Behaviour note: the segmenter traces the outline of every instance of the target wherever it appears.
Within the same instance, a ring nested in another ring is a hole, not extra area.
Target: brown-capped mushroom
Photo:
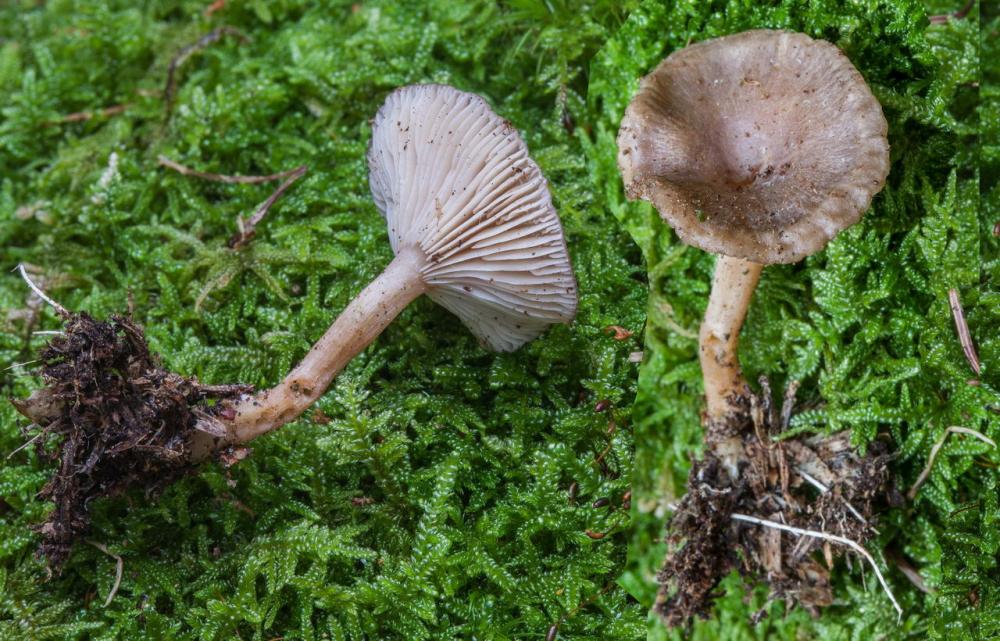
[[[395,258],[377,278],[354,299],[296,367],[274,388],[241,398],[226,421],[218,416],[199,421],[201,433],[192,450],[196,459],[224,446],[247,442],[296,418],[319,398],[339,371],[374,339],[412,301],[423,293],[457,315],[484,346],[499,351],[512,351],[542,333],[550,324],[570,322],[576,313],[577,291],[559,219],[553,206],[546,181],[514,126],[496,114],[482,98],[445,85],[412,85],[391,92],[374,119],[368,158],[372,196],[386,220]]]
[[[737,351],[739,333],[763,265],[796,262],[822,249],[838,232],[858,221],[884,183],[889,170],[887,124],[879,104],[859,72],[835,45],[799,33],[757,30],[700,42],[673,53],[645,78],[625,114],[618,137],[618,161],[628,197],[649,200],[685,243],[719,255],[710,297],[699,338],[706,399],[708,432],[732,430],[733,416],[745,415],[749,390],[739,367]]]

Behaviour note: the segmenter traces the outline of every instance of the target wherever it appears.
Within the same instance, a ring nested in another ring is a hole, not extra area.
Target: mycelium
[[[276,387],[253,394],[243,386],[211,386],[165,371],[148,351],[140,329],[125,317],[99,323],[85,314],[65,313],[66,330],[41,353],[44,388],[15,405],[45,433],[63,437],[56,458],[61,468],[42,494],[56,503],[56,509],[41,529],[44,552],[56,566],[65,558],[74,539],[87,527],[87,502],[93,497],[115,494],[135,485],[155,488],[217,453],[230,462],[245,455],[238,447],[295,419],[322,395],[339,371],[372,341],[412,301],[424,293],[459,317],[486,348],[512,352],[554,323],[569,323],[576,311],[577,291],[560,223],[545,180],[515,127],[492,111],[482,98],[444,85],[414,85],[392,92],[373,120],[368,159],[372,196],[387,223],[395,259],[353,300],[295,368]]]
[[[742,510],[764,511],[806,528],[824,521],[821,506],[792,499],[788,486],[799,486],[818,469],[828,483],[819,485],[847,498],[829,505],[855,512],[839,533],[857,540],[871,534],[865,517],[885,476],[875,461],[850,453],[841,434],[829,443],[774,444],[767,436],[775,426],[768,396],[754,395],[741,372],[737,351],[739,334],[764,265],[796,262],[823,249],[836,234],[858,221],[884,183],[889,170],[887,124],[879,104],[859,72],[836,46],[798,33],[758,30],[706,41],[674,52],[643,80],[620,125],[618,161],[628,197],[649,200],[685,243],[718,255],[711,293],[698,339],[706,402],[704,415],[706,458],[693,469],[688,495],[671,527],[681,538],[700,529],[699,538],[668,560],[660,577],[665,586],[657,607],[669,624],[676,625],[696,614],[704,614],[716,582],[737,562],[733,555],[738,531],[730,516]],[[761,543],[743,563],[768,575],[774,594],[815,606],[829,601],[827,576],[808,563],[809,545],[823,545],[814,539],[792,557],[782,553],[779,531],[760,535]]]

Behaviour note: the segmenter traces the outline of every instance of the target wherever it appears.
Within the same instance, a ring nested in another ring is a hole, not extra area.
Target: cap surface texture
[[[627,109],[618,137],[618,162],[629,197],[650,200],[686,243],[708,251],[766,264],[795,262],[822,249],[840,231],[858,221],[884,183],[889,170],[887,124],[880,105],[860,74],[836,45],[798,33],[758,29],[702,42],[674,52],[641,82],[639,91]]]

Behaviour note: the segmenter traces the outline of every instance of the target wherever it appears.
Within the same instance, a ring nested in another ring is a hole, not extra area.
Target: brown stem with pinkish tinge
[[[743,259],[719,255],[716,265],[710,297],[699,335],[699,349],[706,399],[705,427],[707,440],[717,442],[728,436],[735,436],[733,429],[741,414],[747,413],[749,388],[740,368],[738,356],[739,335],[754,291],[764,265]]]
[[[427,290],[420,272],[425,258],[418,249],[403,249],[377,278],[361,292],[339,316],[298,365],[274,388],[241,398],[230,411],[201,421],[198,431],[192,441],[192,460],[199,461],[226,447],[245,443],[294,420],[316,401],[350,360],[374,340],[407,305]]]

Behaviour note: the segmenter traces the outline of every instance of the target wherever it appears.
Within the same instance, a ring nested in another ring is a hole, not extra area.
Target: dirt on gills
[[[54,509],[37,529],[41,537],[39,552],[56,572],[62,567],[74,543],[86,532],[90,524],[89,505],[96,498],[118,495],[133,489],[152,495],[193,469],[189,447],[197,419],[220,411],[219,400],[236,397],[250,390],[247,385],[210,386],[165,370],[150,351],[142,328],[126,316],[115,316],[100,322],[83,312],[67,317],[63,333],[54,338],[40,354],[40,373],[45,385],[25,400],[13,400],[15,407],[35,425],[34,444],[40,458],[58,466],[39,496],[56,504]]]
[[[876,439],[862,455],[851,446],[847,431],[824,437],[779,439],[791,414],[792,389],[780,414],[772,405],[766,381],[762,381],[763,394],[750,396],[749,409],[733,412],[727,425],[712,425],[706,432],[706,454],[691,467],[686,495],[680,500],[667,527],[667,541],[671,548],[657,577],[661,586],[654,609],[669,627],[685,626],[695,617],[708,618],[721,579],[737,569],[749,587],[762,579],[770,588],[769,601],[785,600],[789,607],[798,603],[814,614],[834,601],[829,575],[835,559],[849,551],[847,547],[823,538],[795,533],[741,519],[746,516],[799,529],[840,537],[862,545],[876,534],[876,515],[888,505],[903,501],[890,479],[888,464],[892,456],[886,443]],[[766,614],[766,607],[754,616],[758,619]]]

